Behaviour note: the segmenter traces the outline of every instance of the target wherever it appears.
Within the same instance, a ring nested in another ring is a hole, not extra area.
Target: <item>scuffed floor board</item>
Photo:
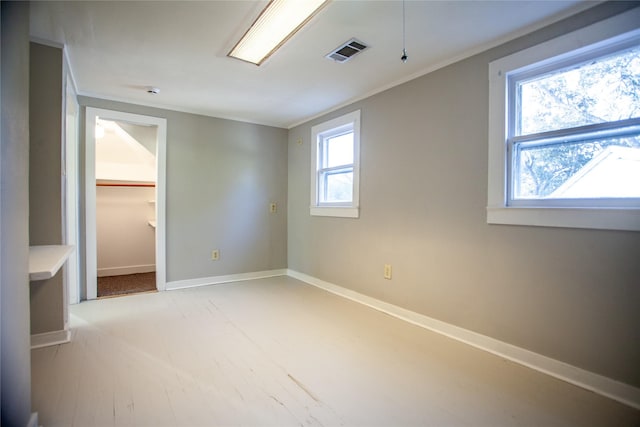
[[[278,277],[87,302],[71,306],[72,343],[32,351],[32,404],[42,426],[152,426],[299,425],[323,426],[378,425],[384,426],[443,425],[532,425],[561,426],[638,425],[640,412],[621,404],[321,290],[289,277]]]

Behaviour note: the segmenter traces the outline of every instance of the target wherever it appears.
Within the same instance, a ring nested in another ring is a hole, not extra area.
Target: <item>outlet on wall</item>
[[[217,249],[213,249],[211,253],[211,259],[215,261],[219,260],[220,256],[220,251]]]
[[[389,264],[385,264],[384,267],[383,277],[386,279],[391,280],[392,276],[392,266]]]
[[[270,213],[276,213],[277,211],[277,204],[273,202],[271,203],[270,204],[269,209]]]

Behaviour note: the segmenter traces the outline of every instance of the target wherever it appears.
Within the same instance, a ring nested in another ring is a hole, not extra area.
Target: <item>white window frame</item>
[[[315,216],[324,216],[354,218],[359,218],[359,176],[360,162],[359,158],[360,148],[360,109],[312,127],[311,134],[311,162],[310,215]],[[324,139],[341,134],[352,129],[353,133],[353,185],[351,202],[321,202],[320,195],[322,190],[320,174],[327,171],[322,169],[321,161],[322,157],[321,152]]]
[[[508,96],[509,74],[525,72],[530,68],[543,66],[547,63],[554,62],[563,56],[583,55],[595,49],[627,43],[630,39],[640,37],[640,30],[637,23],[640,22],[640,7],[629,11],[533,47],[494,61],[489,64],[489,100],[488,191],[487,222],[491,224],[500,224],[640,231],[640,210],[637,206],[625,207],[564,206],[560,203],[553,203],[545,205],[509,204],[509,188],[508,181],[510,172],[508,146],[509,131]]]

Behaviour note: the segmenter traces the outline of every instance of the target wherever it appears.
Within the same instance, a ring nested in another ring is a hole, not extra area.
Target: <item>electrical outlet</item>
[[[389,264],[385,264],[384,266],[384,270],[383,277],[386,279],[391,280],[392,276],[392,266]]]
[[[213,250],[212,250],[211,254],[211,258],[214,262],[215,261],[219,260],[220,256],[220,251],[217,249]]]
[[[276,213],[277,211],[277,204],[272,202],[270,205],[269,209],[270,213]]]

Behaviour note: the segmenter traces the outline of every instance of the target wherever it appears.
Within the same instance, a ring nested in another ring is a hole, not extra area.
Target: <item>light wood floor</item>
[[[39,412],[39,423],[45,427],[62,426],[359,426],[640,426],[640,412],[626,406],[407,323],[287,277],[259,280],[86,302],[71,307],[72,343],[32,351],[33,410]]]

